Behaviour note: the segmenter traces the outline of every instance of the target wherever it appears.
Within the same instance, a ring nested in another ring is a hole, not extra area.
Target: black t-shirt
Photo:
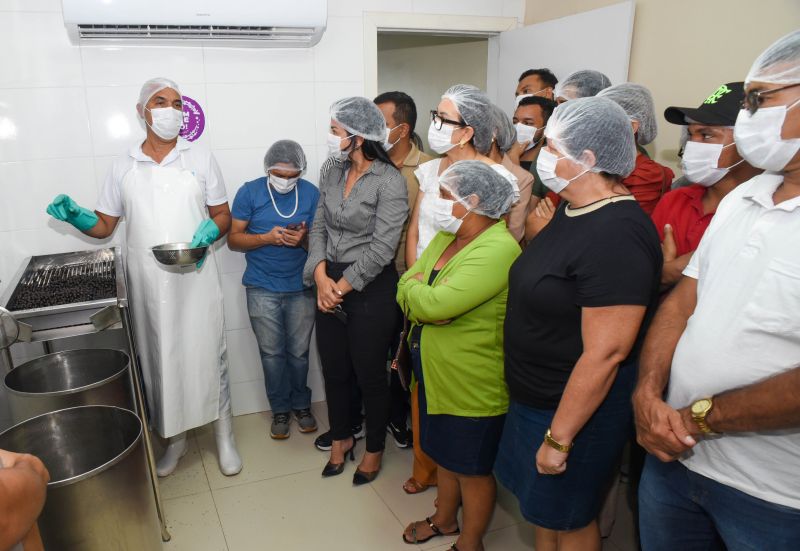
[[[511,398],[530,407],[553,410],[557,407],[569,377],[583,350],[581,331],[581,307],[598,307],[618,305],[645,305],[648,310],[632,351],[625,363],[638,356],[642,341],[657,301],[663,259],[658,236],[654,225],[635,200],[617,200],[589,213],[590,205],[579,216],[567,216],[565,201],[560,205],[553,219],[524,250],[510,269],[509,292],[504,332],[505,374]]]

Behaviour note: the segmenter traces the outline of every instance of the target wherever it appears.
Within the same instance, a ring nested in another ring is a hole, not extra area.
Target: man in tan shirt
[[[383,114],[387,122],[388,136],[385,145],[390,158],[406,179],[408,194],[409,214],[415,203],[419,187],[419,183],[414,173],[419,165],[433,159],[419,148],[421,141],[414,131],[417,117],[416,107],[412,98],[403,92],[396,91],[382,93],[373,100]],[[396,268],[401,275],[407,268],[404,255],[408,223],[408,219],[404,226],[395,259]]]

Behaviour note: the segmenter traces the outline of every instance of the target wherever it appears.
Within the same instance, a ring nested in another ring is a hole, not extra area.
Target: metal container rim
[[[97,409],[118,410],[135,418],[138,423],[138,432],[129,446],[115,457],[108,461],[82,474],[69,478],[56,481],[52,481],[47,484],[48,489],[55,489],[75,484],[99,474],[111,468],[119,463],[129,455],[142,439],[143,425],[141,420],[136,413],[128,409],[115,406],[101,405],[86,405],[56,410],[36,416],[16,424],[15,425],[0,433],[0,437],[22,425],[43,417],[74,410],[87,409]]]
[[[71,349],[47,354],[26,362],[15,367],[4,376],[3,381],[3,386],[5,390],[11,394],[22,397],[56,397],[69,395],[93,389],[102,386],[123,376],[130,369],[130,358],[127,353],[121,350],[109,348],[99,348],[97,349]],[[39,361],[43,358],[59,354],[75,352],[85,352],[87,351],[109,351],[121,354],[125,359],[124,366],[114,374],[106,378],[87,385],[67,390],[54,391],[50,392],[26,392],[17,390],[9,386],[7,380],[15,371],[35,362]]]

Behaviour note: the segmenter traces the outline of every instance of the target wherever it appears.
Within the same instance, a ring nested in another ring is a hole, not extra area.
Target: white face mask
[[[517,142],[522,143],[529,142],[525,150],[525,152],[535,147],[538,141],[534,140],[535,136],[539,129],[533,126],[526,125],[522,123],[516,123],[515,126],[517,133]]]
[[[433,211],[433,218],[434,226],[437,231],[442,231],[454,234],[458,231],[464,219],[469,213],[471,209],[468,209],[464,216],[460,218],[455,217],[452,213],[456,201],[446,199],[438,197],[432,201],[431,208]]]
[[[546,88],[533,93],[527,93],[518,95],[515,99],[516,105],[518,107],[520,103],[524,98],[536,96],[538,94],[548,89]]]
[[[565,157],[557,157],[546,149],[542,149],[538,155],[536,168],[543,184],[555,193],[560,193],[571,182],[588,172],[588,168],[571,179],[567,180],[556,175],[555,170],[558,161]]]
[[[441,129],[437,130],[433,122],[429,125],[428,138],[428,145],[437,153],[444,154],[454,147],[456,144],[451,143],[452,137],[455,127],[451,125],[445,124],[442,125]]]
[[[284,194],[288,193],[294,189],[299,178],[299,177],[286,178],[280,177],[270,173],[269,176],[269,182],[272,187],[280,194]]]
[[[742,160],[727,168],[718,168],[719,158],[724,148],[734,146],[735,142],[725,145],[688,141],[685,146],[681,163],[684,174],[690,182],[707,187],[711,187],[724,177],[732,168],[744,161]]]
[[[782,171],[800,148],[800,138],[788,139],[781,139],[781,132],[788,111],[800,103],[799,99],[790,106],[760,107],[753,116],[745,109],[741,110],[738,114],[734,129],[734,137],[739,153],[752,166],[772,171]]]
[[[164,108],[160,108],[146,109],[151,112],[152,121],[152,125],[148,125],[156,135],[165,140],[171,140],[177,137],[183,125],[183,111],[169,107]]]
[[[389,142],[390,133],[401,125],[398,125],[392,128],[387,128],[386,136],[382,144],[383,149],[388,152],[390,150],[401,140],[398,138],[393,142]]]
[[[346,139],[352,138],[354,136],[349,134],[346,138],[341,138],[330,132],[327,137],[328,156],[340,160],[344,160],[350,153],[341,149],[341,142]]]

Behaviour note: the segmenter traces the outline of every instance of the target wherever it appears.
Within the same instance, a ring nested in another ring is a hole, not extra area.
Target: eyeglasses
[[[741,104],[741,108],[748,110],[751,115],[754,115],[763,102],[765,96],[787,89],[800,86],[800,83],[796,83],[768,90],[753,90],[747,93]]]
[[[459,127],[464,127],[469,126],[461,121],[456,121],[444,118],[440,116],[436,110],[431,110],[430,113],[431,115],[431,119],[436,130],[441,130],[443,124],[447,124]]]

